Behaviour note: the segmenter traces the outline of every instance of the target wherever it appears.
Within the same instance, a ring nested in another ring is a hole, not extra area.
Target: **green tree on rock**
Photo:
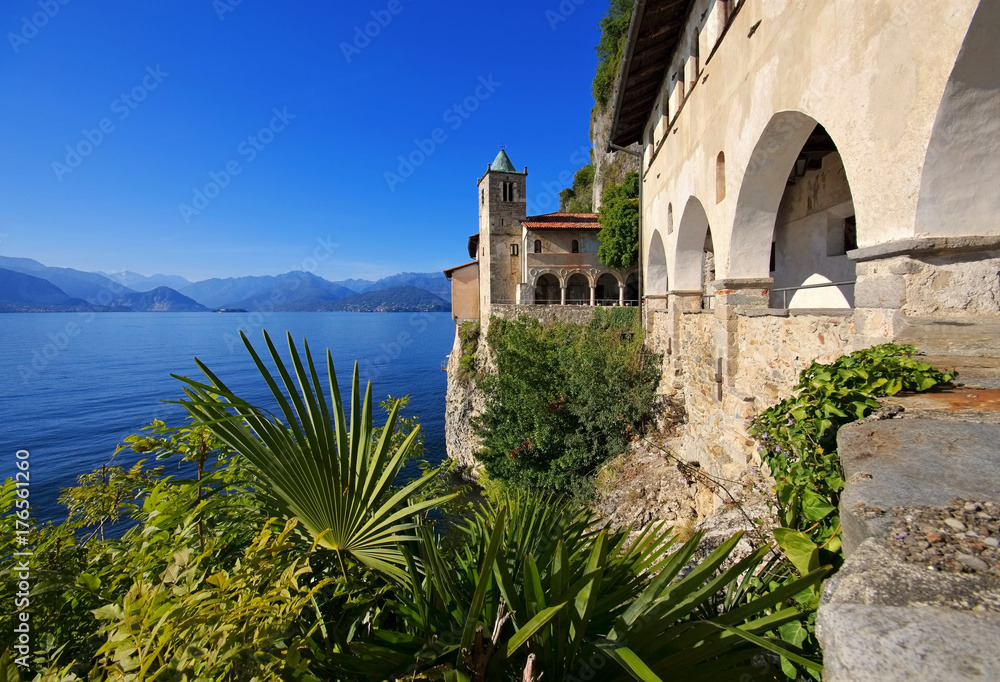
[[[606,186],[602,196],[602,206],[599,212],[599,220],[602,228],[597,237],[601,243],[598,253],[599,260],[608,267],[626,269],[634,267],[638,262],[639,226],[639,173],[630,171],[625,177],[622,184]]]

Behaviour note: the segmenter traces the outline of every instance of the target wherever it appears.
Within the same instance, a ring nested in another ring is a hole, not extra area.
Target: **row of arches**
[[[634,272],[623,280],[613,273],[602,273],[594,277],[590,273],[577,272],[569,273],[562,276],[553,272],[542,272],[534,279],[534,302],[538,305],[594,305],[599,306],[638,305],[638,277]]]
[[[782,112],[772,119],[753,152],[739,192],[728,247],[719,268],[727,279],[772,280],[770,307],[848,308],[853,306],[853,265],[845,254],[857,246],[857,223],[854,213],[853,196],[838,148],[824,127],[802,112]],[[655,219],[646,250],[646,295],[661,299],[668,291],[701,292],[707,308],[713,293],[711,284],[717,277],[716,239],[703,201],[695,195],[687,197],[675,227],[673,201],[667,204],[665,225]],[[725,154],[721,151],[716,159],[714,204],[726,199]]]
[[[1000,41],[995,40],[995,27],[1000,24],[1000,2],[978,2],[944,87],[924,148],[922,164],[903,166],[889,155],[874,153],[873,140],[891,142],[902,134],[902,123],[892,120],[891,129],[858,134],[850,119],[834,109],[825,114],[791,109],[775,112],[762,128],[749,155],[715,147],[705,157],[704,176],[687,185],[683,195],[655,197],[644,236],[644,293],[655,300],[670,291],[708,293],[709,277],[730,281],[771,281],[771,307],[853,308],[855,267],[846,254],[855,248],[912,238],[1000,235],[1000,193],[995,180],[1000,174],[1000,71],[994,67],[1000,58]]]

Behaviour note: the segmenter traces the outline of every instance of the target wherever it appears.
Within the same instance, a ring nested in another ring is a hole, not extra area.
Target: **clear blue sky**
[[[465,238],[477,230],[476,181],[503,142],[517,167],[529,166],[529,198],[540,213],[558,209],[540,196],[579,166],[579,149],[586,148],[599,18],[607,11],[606,0],[561,0],[530,0],[487,3],[372,0],[326,3],[297,0],[186,0],[179,2],[9,0],[0,11],[0,253],[78,269],[178,274],[196,280],[208,277],[271,274],[307,267],[322,238],[337,245],[313,272],[328,279],[375,278],[402,271],[434,271],[466,261]],[[386,179],[386,172],[400,173],[399,155],[421,159],[416,140],[431,139],[437,129],[436,149],[401,182]],[[195,188],[214,196],[212,173],[224,186],[213,199],[196,199]],[[240,171],[226,182],[227,165]],[[374,38],[356,36],[367,25]]]

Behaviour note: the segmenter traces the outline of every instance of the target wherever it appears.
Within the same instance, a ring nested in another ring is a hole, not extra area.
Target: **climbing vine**
[[[901,390],[926,391],[956,378],[957,372],[939,370],[913,356],[917,349],[908,345],[885,344],[857,351],[826,366],[815,361],[800,373],[795,395],[766,410],[750,422],[748,431],[760,442],[759,453],[774,477],[780,524],[785,528],[805,534],[813,545],[837,554],[840,547],[839,497],[844,485],[843,473],[836,449],[837,432],[846,424],[866,417],[881,405],[877,398],[895,395]]]

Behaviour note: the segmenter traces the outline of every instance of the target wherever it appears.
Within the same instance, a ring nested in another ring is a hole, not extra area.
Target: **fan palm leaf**
[[[372,393],[369,381],[362,401],[360,397],[358,366],[354,366],[350,399],[349,423],[329,349],[326,358],[328,397],[306,342],[303,346],[304,362],[289,333],[287,337],[292,369],[288,369],[266,331],[263,336],[279,377],[275,378],[242,331],[240,335],[261,375],[276,400],[280,417],[239,397],[201,361],[194,359],[208,383],[175,376],[184,383],[185,398],[179,402],[195,420],[211,430],[219,439],[245,456],[256,468],[274,502],[287,517],[297,517],[317,545],[336,552],[342,563],[345,553],[367,567],[404,580],[406,562],[399,543],[418,541],[416,518],[423,512],[446,503],[453,495],[420,500],[416,497],[438,475],[435,469],[397,489],[393,485],[420,428],[414,429],[397,449],[391,444],[400,405],[396,401],[376,442],[372,421]]]

